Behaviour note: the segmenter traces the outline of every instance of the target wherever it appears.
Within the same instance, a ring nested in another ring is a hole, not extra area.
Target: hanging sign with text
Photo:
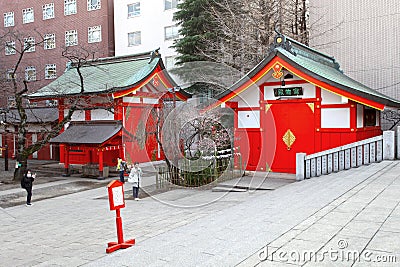
[[[295,96],[302,96],[303,94],[303,88],[301,87],[292,87],[290,88],[274,88],[274,96],[277,97]]]

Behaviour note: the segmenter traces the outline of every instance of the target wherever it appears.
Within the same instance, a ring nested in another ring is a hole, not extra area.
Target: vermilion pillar
[[[64,152],[64,166],[65,172],[64,176],[69,176],[69,145],[65,144],[64,147],[65,147]]]
[[[103,177],[104,160],[104,152],[102,148],[100,148],[99,153],[99,176],[102,177]]]

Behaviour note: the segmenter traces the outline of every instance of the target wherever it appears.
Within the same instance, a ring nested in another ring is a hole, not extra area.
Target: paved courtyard
[[[272,190],[252,190],[241,192],[214,192],[210,190],[178,189],[145,198],[139,201],[127,200],[125,209],[121,210],[125,239],[136,238],[136,246],[109,254],[104,253],[107,242],[116,241],[115,212],[109,211],[106,187],[99,188],[35,202],[33,207],[22,205],[0,210],[1,235],[0,266],[237,266],[398,266],[400,259],[400,161],[385,161],[355,169],[298,182],[290,183]],[[144,185],[155,183],[152,177],[144,178]]]

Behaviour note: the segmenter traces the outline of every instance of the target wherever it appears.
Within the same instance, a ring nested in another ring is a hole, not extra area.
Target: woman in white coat
[[[134,165],[131,170],[129,175],[128,182],[132,183],[133,189],[133,198],[138,201],[139,199],[138,195],[139,191],[140,182],[142,174],[143,174],[141,169],[138,164],[138,162],[135,162]]]

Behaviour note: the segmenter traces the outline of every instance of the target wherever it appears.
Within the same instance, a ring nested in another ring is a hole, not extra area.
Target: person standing
[[[143,174],[142,170],[139,166],[138,162],[135,162],[133,167],[131,169],[128,180],[131,184],[132,182],[133,190],[133,196],[134,200],[138,201],[139,199],[138,195],[139,191],[140,182],[142,174]]]
[[[27,206],[31,206],[32,205],[31,201],[32,193],[33,180],[34,181],[36,177],[36,173],[33,174],[29,168],[24,175],[23,178],[23,187],[27,192],[27,199],[26,204]]]
[[[121,159],[123,158],[117,158],[117,171],[119,171],[119,177],[121,182],[124,183],[125,183],[124,175],[126,163]]]

